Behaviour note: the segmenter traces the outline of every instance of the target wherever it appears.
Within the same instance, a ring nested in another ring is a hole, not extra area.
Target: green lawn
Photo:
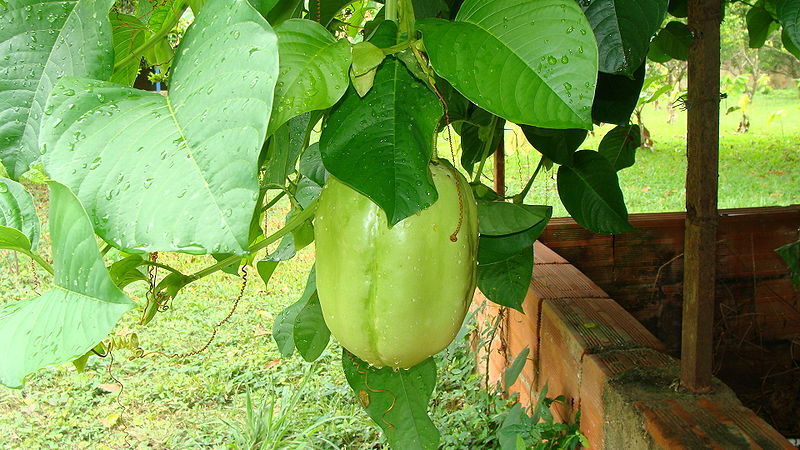
[[[339,350],[331,345],[317,364],[309,365],[295,359],[281,360],[270,335],[273,318],[300,295],[313,258],[313,246],[279,267],[268,288],[251,272],[245,294],[233,319],[220,330],[214,344],[203,354],[180,362],[157,357],[126,361],[124,352],[113,361],[93,357],[85,373],[77,373],[70,365],[47,369],[30,376],[24,390],[0,389],[0,445],[17,448],[220,447],[242,438],[245,428],[224,424],[245,420],[244,406],[248,391],[256,403],[292,392],[301,392],[297,405],[285,402],[279,410],[288,417],[289,437],[316,447],[374,448],[383,442],[365,414],[360,411],[339,369]],[[720,207],[800,204],[800,100],[778,95],[757,98],[751,110],[751,132],[741,135],[734,133],[738,119],[735,112],[723,119]],[[639,149],[637,165],[619,174],[630,212],[682,210],[683,206],[685,112],[668,125],[664,110],[648,109],[643,116],[656,144],[652,150]],[[465,338],[453,344],[446,357],[440,358],[440,379],[434,402],[433,417],[442,432],[446,448],[487,446],[497,420],[493,400],[482,394]],[[136,331],[145,349],[179,352],[200,346],[211,331],[211,325],[227,314],[242,280],[218,273],[186,288],[168,311],[158,315],[148,328],[138,327],[136,313],[130,313],[117,332]],[[34,275],[28,260],[0,251],[0,303],[34,296]],[[513,132],[508,132],[508,192],[518,192],[539,159]],[[564,215],[551,173],[542,173],[527,201],[556,205],[556,216]],[[209,264],[209,258],[186,256],[164,256],[167,262],[185,270]],[[137,283],[128,290],[135,300],[142,301],[145,285]],[[766,125],[768,115],[779,108],[785,110],[782,120]],[[273,212],[268,225],[275,230],[286,210]],[[589,139],[584,148],[595,148],[605,129]],[[306,434],[300,432],[323,419],[331,419]],[[46,193],[39,187],[33,187],[42,207]],[[43,285],[49,281],[41,270],[36,273]],[[41,247],[47,249],[48,235],[44,234]],[[439,153],[450,153],[444,146]],[[120,393],[118,381],[125,387]]]

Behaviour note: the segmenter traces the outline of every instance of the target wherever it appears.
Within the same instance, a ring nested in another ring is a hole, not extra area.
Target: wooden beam
[[[693,34],[693,40],[689,50],[688,66],[687,125],[686,229],[685,233],[682,340],[681,359],[681,384],[693,393],[708,392],[711,386],[714,312],[717,220],[720,78],[720,24],[722,16],[722,0],[688,0],[688,25]]]
[[[501,134],[496,152],[493,159],[494,163],[494,191],[501,196],[505,196],[505,163],[504,140],[504,134]]]

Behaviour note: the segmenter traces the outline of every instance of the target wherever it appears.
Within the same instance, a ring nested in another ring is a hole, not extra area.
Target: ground
[[[300,295],[313,258],[313,246],[279,267],[268,287],[251,270],[243,299],[231,321],[220,330],[212,346],[201,355],[179,362],[157,357],[128,361],[122,355],[114,360],[91,358],[87,371],[79,374],[70,365],[42,370],[30,376],[24,390],[0,389],[0,446],[29,448],[44,447],[157,447],[222,446],[229,443],[246,443],[256,427],[244,425],[246,397],[250,395],[257,410],[263,403],[278,399],[275,416],[287,421],[273,426],[274,436],[318,446],[373,448],[383,441],[354,399],[341,374],[338,347],[330,345],[319,362],[310,366],[297,358],[281,359],[269,333],[275,316]],[[800,101],[795,90],[757,97],[749,113],[751,128],[747,134],[737,134],[738,112],[723,117],[720,174],[720,208],[800,204]],[[679,113],[674,123],[667,123],[665,109],[646,108],[643,118],[655,141],[653,149],[639,149],[635,166],[619,173],[630,212],[674,211],[683,209],[685,111]],[[440,377],[432,411],[446,446],[484,446],[492,441],[498,405],[481,390],[466,338],[456,342],[439,360]],[[241,279],[220,273],[190,286],[146,328],[137,327],[137,313],[127,315],[117,332],[137,331],[145,349],[179,352],[198,347],[211,332],[211,325],[226,315],[241,285]],[[33,296],[34,277],[29,260],[0,251],[0,304]],[[514,130],[507,132],[508,193],[518,192],[539,160]],[[566,215],[557,195],[552,172],[545,172],[531,192],[527,201],[554,204],[556,217]],[[168,262],[184,269],[208,265],[208,257],[166,256]],[[273,231],[281,222],[286,209],[272,213],[268,224]],[[145,285],[139,282],[128,290],[134,299],[142,301]],[[607,127],[592,135],[582,148],[595,148]],[[44,189],[32,186],[45,218]],[[783,109],[782,117],[767,124],[770,114]],[[449,153],[447,142],[440,141],[440,155]],[[45,233],[40,247],[47,250],[49,239]],[[43,285],[49,280],[41,270],[37,273]]]

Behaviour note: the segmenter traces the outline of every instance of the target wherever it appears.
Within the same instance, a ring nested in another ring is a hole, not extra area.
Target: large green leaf
[[[608,132],[601,141],[598,148],[598,152],[608,160],[617,171],[634,165],[636,151],[641,145],[641,131],[638,125],[634,124],[626,126],[618,126]]]
[[[599,74],[596,94],[592,110],[592,117],[595,122],[602,123],[610,123],[618,125],[628,125],[631,115],[637,105],[644,81],[646,72],[646,61],[633,73],[632,79],[623,75]]]
[[[151,34],[150,29],[135,16],[131,15],[113,12],[110,17],[113,33],[113,40],[115,59],[115,64],[119,62],[133,53],[135,49],[139,48]],[[120,67],[115,67],[110,81],[128,86],[132,86],[140,71],[141,58],[135,58]]]
[[[46,101],[54,83],[63,75],[107,79],[111,75],[114,57],[111,44],[112,36],[107,14],[114,0],[67,0],[61,1],[29,0],[8,0],[8,5],[0,7],[0,159],[11,178],[18,179],[40,155],[39,132]]]
[[[564,206],[574,219],[585,228],[596,233],[609,234],[619,233],[636,230],[628,223],[627,218],[628,214],[615,170],[609,161],[597,152],[591,151],[580,151],[575,154],[574,165],[570,167],[560,166],[557,177],[558,192]]]
[[[780,0],[777,4],[776,11],[778,20],[780,21],[785,33],[791,40],[795,46],[800,47],[800,1],[794,0]]]
[[[580,2],[597,38],[599,50],[599,70],[606,73],[630,75],[639,67],[646,57],[650,40],[659,29],[666,14],[669,0],[595,0]]]
[[[42,137],[47,152],[44,156],[45,168],[52,178],[72,188],[89,211],[97,233],[114,246],[129,252],[178,251],[193,253],[244,253],[248,247],[249,227],[258,196],[258,157],[266,133],[278,71],[277,39],[269,25],[246,0],[209,0],[182,40],[174,65],[169,96],[136,90],[110,83],[71,78],[62,79],[55,87],[48,104],[53,114],[47,118]]]
[[[572,163],[573,154],[585,140],[588,133],[588,130],[578,129],[550,129],[528,126],[522,126],[521,128],[525,136],[531,145],[543,155],[552,161],[558,164],[567,165]]]
[[[390,56],[378,69],[373,88],[362,98],[350,87],[340,103],[334,107],[324,126],[320,140],[320,149],[325,168],[334,176],[371,199],[385,211],[391,225],[435,203],[437,196],[428,168],[433,149],[435,130],[444,110],[436,95],[410,73],[404,64]],[[375,34],[394,26],[394,22],[385,22]]]
[[[428,403],[436,383],[436,365],[434,359],[430,358],[409,369],[396,370],[389,367],[378,369],[361,360],[347,351],[343,350],[342,361],[344,374],[356,397],[369,415],[383,430],[391,447],[395,449],[437,449],[440,435],[427,413]]]
[[[112,281],[102,260],[88,216],[78,200],[65,186],[51,182],[50,223],[53,252],[55,287],[37,298],[9,303],[0,312],[0,346],[5,350],[0,366],[0,383],[10,387],[20,387],[24,376],[45,366],[63,363],[79,357],[91,349],[112,330],[120,316],[135,305]]]
[[[12,228],[20,231],[28,240],[31,244],[32,249],[36,248],[38,242],[40,231],[40,224],[35,209],[32,196],[27,192],[23,186],[16,182],[5,178],[0,177],[0,226]]]
[[[269,128],[269,134],[291,118],[309,111],[326,109],[334,105],[346,91],[348,84],[348,70],[351,63],[350,47],[347,40],[337,40],[321,25],[306,19],[292,19],[284,22],[275,29],[278,37],[280,65],[280,73],[275,91],[275,102]]]
[[[591,126],[590,107],[594,93],[597,69],[597,46],[587,19],[573,0],[468,0],[463,3],[454,22],[441,19],[428,19],[418,23],[433,67],[438,74],[449,81],[463,95],[482,108],[494,114],[516,123],[552,128],[587,128]]]
[[[747,11],[746,18],[750,48],[758,48],[762,47],[771,32],[777,28],[777,24],[773,19],[772,15],[763,7],[763,0],[755,4]]]

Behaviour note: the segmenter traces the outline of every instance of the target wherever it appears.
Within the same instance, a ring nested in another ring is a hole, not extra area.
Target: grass
[[[262,436],[274,432],[286,441],[301,441],[312,447],[376,448],[383,445],[383,439],[357,404],[341,373],[338,348],[331,344],[317,364],[308,365],[295,358],[282,360],[269,334],[276,314],[299,297],[313,259],[313,244],[292,260],[281,264],[268,287],[251,271],[243,299],[231,321],[220,330],[212,346],[202,354],[179,362],[157,357],[127,361],[123,352],[112,364],[109,358],[91,358],[86,372],[78,373],[69,365],[45,369],[30,376],[24,390],[0,389],[0,446],[19,448],[146,448],[250,446]],[[757,98],[751,110],[751,132],[734,134],[738,117],[724,116],[722,126],[720,206],[725,207],[780,205],[800,202],[800,100],[775,95]],[[491,398],[483,394],[466,338],[452,345],[447,358],[439,358],[439,384],[434,398],[433,419],[442,431],[445,448],[492,446],[496,415]],[[652,150],[639,149],[637,165],[620,173],[621,184],[631,212],[682,210],[683,206],[685,113],[679,114],[674,124],[666,123],[664,109],[647,108],[643,116],[656,144]],[[242,279],[217,273],[186,288],[169,308],[144,329],[136,325],[136,313],[128,314],[116,332],[137,331],[145,349],[180,352],[200,346],[211,331],[211,325],[227,315]],[[28,260],[0,251],[0,303],[33,296],[36,277],[44,287],[50,280],[43,271],[34,271]],[[508,131],[508,189],[511,194],[519,191],[539,159],[514,131]],[[566,215],[559,201],[551,171],[538,179],[527,201],[555,205],[555,216]],[[209,258],[184,255],[162,255],[163,261],[189,271],[209,264]],[[43,220],[46,214],[46,194],[40,186],[32,186]],[[269,216],[267,225],[273,230],[280,226],[286,205]],[[135,300],[143,301],[145,284],[136,283],[127,290]],[[770,113],[780,108],[785,111],[782,121],[765,124]],[[605,130],[599,130],[584,146],[595,149]],[[49,238],[45,232],[40,247],[47,253]]]

